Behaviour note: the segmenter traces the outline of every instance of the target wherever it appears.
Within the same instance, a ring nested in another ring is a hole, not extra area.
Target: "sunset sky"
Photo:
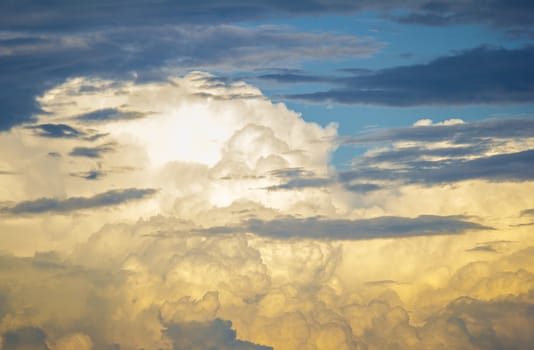
[[[529,0],[355,1],[347,0],[223,1],[0,0],[0,350],[244,350],[533,349],[534,329],[534,2]]]

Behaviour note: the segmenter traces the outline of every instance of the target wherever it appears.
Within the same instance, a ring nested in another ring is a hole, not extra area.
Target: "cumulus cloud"
[[[0,146],[10,145],[10,152],[0,154],[0,165],[13,173],[1,177],[0,193],[5,215],[0,223],[3,251],[0,257],[0,334],[4,347],[54,349],[149,349],[216,348],[261,349],[433,349],[447,345],[459,348],[523,347],[531,341],[531,296],[534,285],[533,239],[527,227],[513,225],[527,219],[534,200],[524,194],[532,188],[532,183],[489,182],[481,175],[451,186],[419,186],[401,182],[393,189],[383,174],[367,182],[341,181],[328,163],[338,141],[336,125],[322,126],[308,122],[282,104],[271,103],[258,89],[243,83],[226,84],[210,75],[196,72],[183,77],[171,77],[165,82],[116,81],[92,78],[73,78],[52,88],[37,99],[43,112],[34,123],[0,134]],[[510,121],[511,125],[490,121],[460,124],[448,123],[379,131],[353,143],[382,146],[392,134],[386,149],[371,150],[360,157],[382,166],[382,173],[396,173],[395,165],[412,165],[422,160],[431,161],[445,168],[444,158],[461,163],[529,151],[528,121]],[[25,127],[47,123],[68,125],[92,135],[102,134],[103,145],[112,144],[114,150],[99,158],[67,156],[76,147],[99,148],[84,138],[40,137]],[[132,112],[142,118],[119,118],[112,113]],[[282,183],[299,178],[311,180],[286,186]],[[93,170],[106,175],[89,182]],[[502,140],[494,140],[502,128]]]

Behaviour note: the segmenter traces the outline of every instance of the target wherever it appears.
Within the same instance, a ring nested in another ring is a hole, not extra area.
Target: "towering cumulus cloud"
[[[528,349],[534,342],[534,239],[531,234],[534,203],[534,185],[528,171],[534,134],[491,121],[468,123],[456,120],[442,125],[425,120],[412,127],[378,131],[349,138],[338,137],[337,124],[323,126],[305,121],[299,114],[265,97],[259,89],[242,82],[227,83],[208,73],[193,72],[181,77],[172,76],[159,82],[78,77],[64,81],[35,98],[41,112],[32,123],[16,126],[0,135],[0,165],[0,348],[61,350],[196,349]],[[350,169],[336,170],[329,161],[337,147],[358,144],[370,149],[354,160]],[[509,158],[512,168],[493,166]],[[513,122],[532,129],[528,121],[514,118]],[[493,138],[496,129],[510,131]],[[462,177],[453,169],[464,168]]]

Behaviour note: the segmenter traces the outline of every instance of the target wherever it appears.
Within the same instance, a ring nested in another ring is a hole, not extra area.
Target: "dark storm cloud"
[[[184,70],[213,68],[234,70],[252,69],[275,63],[299,62],[308,59],[323,59],[368,56],[380,49],[383,45],[370,39],[330,34],[296,32],[286,27],[240,27],[232,25],[185,25],[181,23],[173,26],[113,27],[78,33],[48,33],[43,40],[41,34],[31,32],[17,33],[5,33],[4,36],[24,37],[28,43],[21,47],[3,47],[0,39],[0,86],[9,86],[9,89],[2,89],[0,95],[0,130],[5,130],[24,122],[31,122],[35,113],[42,112],[34,99],[46,90],[73,76],[93,76],[112,79],[131,79],[135,71],[138,80],[162,80],[168,75],[160,69],[171,66]],[[95,121],[115,117],[133,117],[138,115],[113,113],[108,110],[85,116],[86,121]],[[47,43],[32,44],[34,37]]]
[[[438,58],[428,63],[382,69],[371,73],[349,77],[338,77],[336,82],[340,86],[329,90],[309,93],[287,95],[286,98],[318,102],[327,101],[348,104],[371,104],[391,106],[490,104],[517,103],[532,103],[534,94],[534,46],[516,49],[481,47]],[[287,79],[298,79],[288,75]],[[281,82],[283,77],[276,77]]]
[[[56,138],[75,138],[84,134],[76,129],[68,125],[64,124],[38,124],[40,125],[28,126],[27,128],[35,131],[36,135],[43,137]]]
[[[468,221],[466,217],[460,216],[446,216],[422,215],[415,218],[398,217],[390,216],[356,220],[309,218],[304,219],[292,217],[286,217],[267,221],[256,219],[247,220],[242,227],[217,227],[206,230],[211,233],[251,232],[257,235],[281,239],[302,238],[321,239],[356,240],[382,238],[394,238],[416,236],[450,234],[460,234],[470,230],[487,230],[492,228]]]
[[[151,196],[156,193],[156,189],[143,189],[129,188],[131,189],[112,190],[89,197],[72,197],[64,199],[48,198],[43,198],[21,202],[11,207],[2,209],[2,212],[13,215],[26,214],[35,214],[51,212],[64,213],[79,210],[97,208],[117,205],[136,200],[140,200]]]

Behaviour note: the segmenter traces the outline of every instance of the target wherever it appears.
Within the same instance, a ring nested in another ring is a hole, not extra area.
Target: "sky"
[[[534,341],[534,33],[534,2],[518,0],[364,1],[334,0],[121,1],[3,0],[0,9],[0,350],[232,350],[530,349]]]

